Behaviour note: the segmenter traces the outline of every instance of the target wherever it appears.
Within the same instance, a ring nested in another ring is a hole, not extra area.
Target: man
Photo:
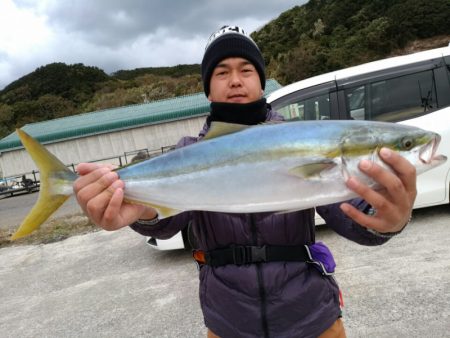
[[[182,213],[159,221],[156,211],[148,207],[123,203],[123,183],[109,167],[92,164],[81,164],[76,168],[82,176],[75,182],[74,189],[80,205],[93,222],[108,230],[115,230],[129,225],[141,234],[162,238],[169,238],[190,222],[201,254],[198,259],[202,262],[200,270],[200,300],[209,337],[345,337],[345,332],[340,317],[339,291],[335,280],[305,258],[305,244],[312,252],[316,247],[314,229],[314,209],[281,214],[266,213],[244,214],[231,214],[198,211]],[[202,76],[205,93],[211,103],[211,113],[198,137],[185,137],[179,142],[178,147],[186,146],[202,139],[213,121],[253,125],[269,120],[282,120],[281,116],[271,110],[263,97],[265,74],[263,58],[256,44],[238,27],[225,26],[209,39],[202,62]],[[337,233],[356,242],[367,245],[380,245],[402,230],[408,222],[416,194],[415,168],[399,155],[387,149],[381,149],[381,155],[384,161],[393,168],[394,174],[369,161],[361,161],[360,169],[385,187],[382,191],[375,191],[350,177],[346,185],[362,197],[349,202],[318,207],[317,211]],[[267,256],[264,262],[259,258],[262,249]],[[324,263],[332,257],[326,252],[327,259],[315,263]]]

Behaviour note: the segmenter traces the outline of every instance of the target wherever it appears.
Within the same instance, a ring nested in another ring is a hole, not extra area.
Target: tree
[[[14,117],[14,114],[12,108],[8,105],[4,104],[0,104],[0,138],[2,138],[8,135],[11,129],[12,121]]]

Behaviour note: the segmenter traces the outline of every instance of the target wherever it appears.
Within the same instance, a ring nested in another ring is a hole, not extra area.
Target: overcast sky
[[[307,0],[137,0],[0,0],[0,90],[13,81],[33,71],[40,66],[55,62],[63,62],[67,64],[80,63],[91,66],[96,66],[108,73],[123,69],[132,69],[142,67],[170,66],[184,64],[200,63],[205,44],[210,34],[225,24],[241,26],[250,34],[293,6],[304,4]]]

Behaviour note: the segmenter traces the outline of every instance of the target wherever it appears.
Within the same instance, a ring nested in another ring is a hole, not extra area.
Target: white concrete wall
[[[205,121],[206,116],[146,126],[115,132],[107,133],[59,142],[45,145],[47,149],[65,164],[77,164],[81,162],[87,162],[109,157],[124,156],[124,153],[142,149],[155,150],[176,144],[182,136],[197,136]],[[38,169],[27,152],[23,149],[1,153],[0,158],[0,169],[4,177],[30,172]],[[109,163],[119,164],[117,159],[116,161],[105,161]]]

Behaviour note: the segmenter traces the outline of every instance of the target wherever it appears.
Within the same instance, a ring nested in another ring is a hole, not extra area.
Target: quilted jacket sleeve
[[[315,208],[317,212],[333,230],[342,236],[357,243],[364,245],[371,246],[379,245],[383,244],[389,240],[389,238],[379,236],[367,230],[367,229],[346,216],[340,209],[340,203],[337,203]],[[369,206],[367,202],[360,198],[356,198],[348,202],[356,208],[362,211],[366,210]]]
[[[167,218],[160,220],[157,224],[153,225],[145,225],[138,223],[131,224],[130,227],[135,231],[141,234],[141,235],[154,237],[160,239],[166,239],[170,238],[187,226],[191,218],[191,212],[184,212],[177,215]]]

